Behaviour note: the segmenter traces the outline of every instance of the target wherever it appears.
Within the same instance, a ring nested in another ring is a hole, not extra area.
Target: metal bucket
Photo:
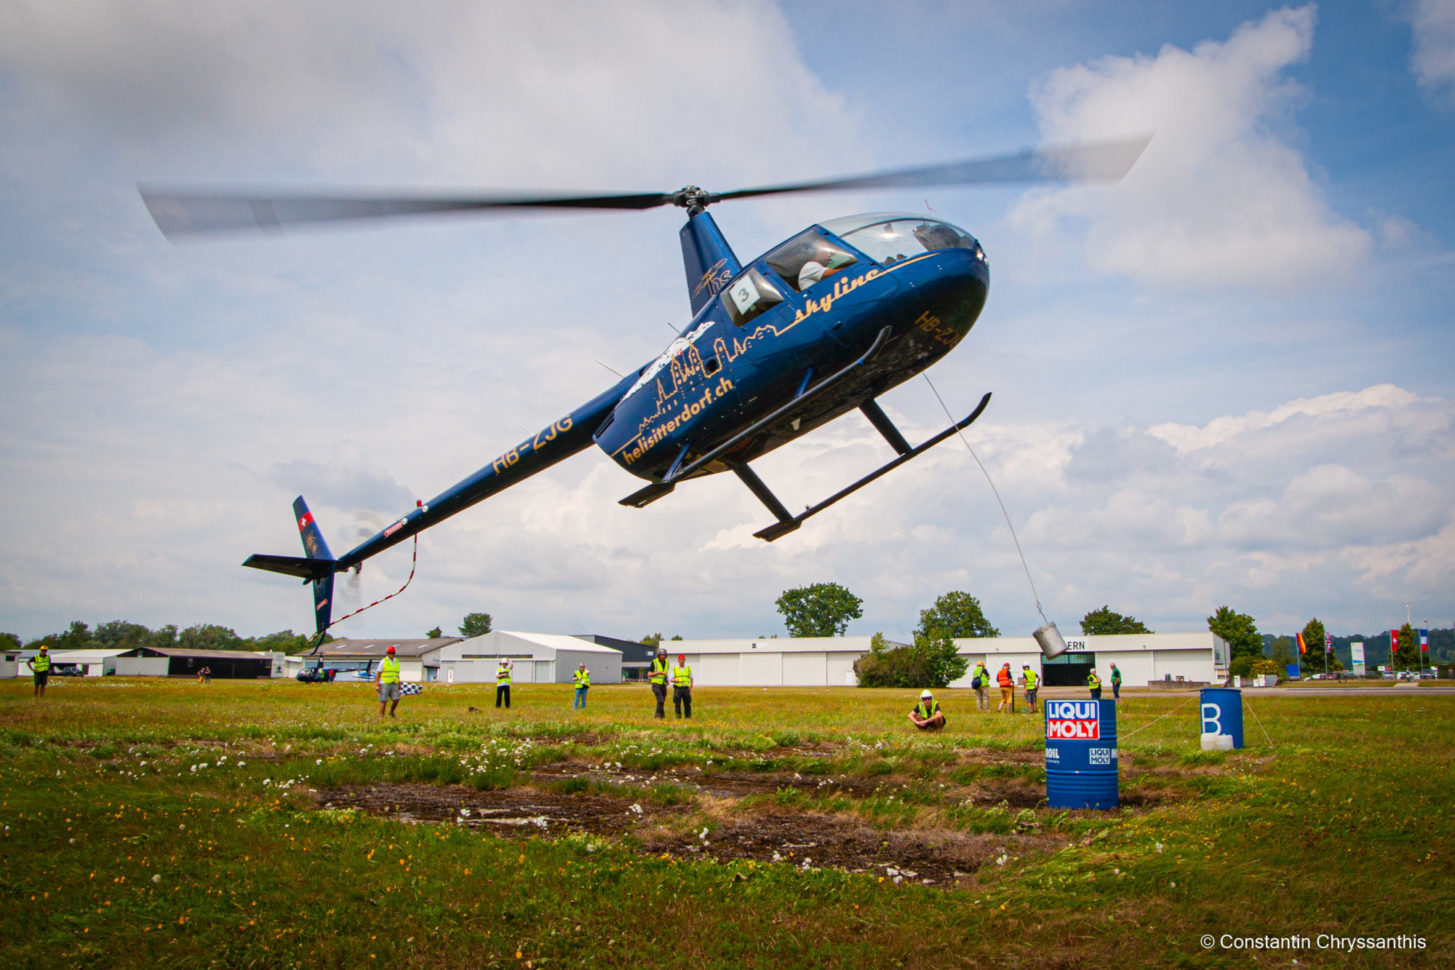
[[[1231,748],[1241,750],[1244,746],[1241,690],[1228,688],[1205,688],[1200,691],[1200,732],[1205,740],[1209,736],[1216,738],[1231,737]],[[1229,745],[1227,741],[1214,741],[1203,745],[1207,750],[1224,749]]]
[[[1053,808],[1110,810],[1119,807],[1119,774],[1116,723],[1116,703],[1112,700],[1071,700],[1047,699],[1043,705],[1046,723],[1046,776],[1048,805]]]
[[[1067,651],[1068,646],[1053,621],[1034,631],[1033,637],[1040,647],[1044,656],[1049,659],[1059,656]]]

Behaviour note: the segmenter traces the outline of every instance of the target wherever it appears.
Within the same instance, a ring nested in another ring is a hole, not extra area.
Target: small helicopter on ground
[[[875,401],[880,395],[930,366],[960,342],[983,309],[990,283],[987,257],[975,237],[944,220],[911,213],[873,213],[821,221],[745,263],[738,259],[706,208],[731,199],[802,192],[915,186],[1118,180],[1131,168],[1149,141],[1142,138],[1058,147],[862,176],[714,193],[690,185],[671,193],[523,196],[278,195],[139,188],[150,213],[168,239],[300,224],[466,212],[535,209],[645,209],[674,204],[688,212],[680,237],[692,318],[661,354],[596,397],[517,444],[456,485],[409,511],[341,557],[334,558],[301,495],[293,507],[306,556],[252,555],[242,565],[299,577],[312,584],[318,633],[331,625],[334,576],[593,444],[647,484],[620,502],[638,508],[662,498],[688,479],[730,470],[767,508],[777,521],[754,534],[770,542],[827,508],[973,423],[988,405],[988,392],[969,415],[913,447]],[[796,515],[791,513],[749,466],[753,460],[857,408],[897,453],[891,461]]]

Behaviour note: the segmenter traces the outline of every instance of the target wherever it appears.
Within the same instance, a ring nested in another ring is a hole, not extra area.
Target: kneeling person
[[[941,729],[945,726],[946,720],[938,702],[934,699],[931,691],[927,689],[922,692],[919,702],[914,709],[908,716],[911,721],[918,729],[936,731]]]

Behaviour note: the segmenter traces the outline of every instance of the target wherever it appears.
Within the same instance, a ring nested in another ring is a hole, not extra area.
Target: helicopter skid
[[[876,479],[923,453],[973,423],[982,414],[992,395],[987,392],[972,413],[916,447],[901,451],[897,442],[904,440],[896,433],[892,436],[885,433],[886,439],[900,452],[897,457],[821,502],[808,508],[797,516],[787,516],[785,510],[760,481],[756,483],[768,497],[758,493],[760,488],[753,488],[754,493],[778,516],[779,521],[754,533],[755,537],[771,542],[799,528],[804,521],[836,503]],[[874,420],[877,428],[880,421]]]

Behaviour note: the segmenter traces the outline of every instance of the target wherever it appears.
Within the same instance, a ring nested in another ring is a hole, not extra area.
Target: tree
[[[288,654],[296,654],[307,648],[310,642],[310,638],[301,634],[295,634],[290,628],[253,639],[252,643],[258,650],[282,652]]]
[[[914,649],[926,656],[930,674],[928,685],[935,688],[945,688],[952,682],[963,677],[968,666],[968,659],[959,655],[952,640],[948,636],[934,637],[923,634],[915,634]]]
[[[860,687],[876,687],[943,688],[964,675],[969,662],[956,652],[953,642],[947,637],[933,637],[917,634],[913,645],[890,648],[882,633],[877,633],[871,638],[870,651],[855,661],[854,670]]]
[[[1000,636],[1000,631],[993,626],[984,615],[980,602],[974,595],[961,591],[951,591],[939,596],[932,607],[921,611],[919,625],[915,631],[915,636],[940,637],[951,639],[964,638],[991,638]]]
[[[1106,604],[1100,608],[1089,612],[1081,619],[1081,628],[1083,635],[1150,634],[1154,632],[1139,620],[1110,610]]]
[[[212,650],[236,650],[245,648],[244,640],[230,628],[212,624],[202,625],[198,624],[183,630],[178,637],[178,647],[189,650],[207,649]]]
[[[1251,616],[1235,612],[1231,607],[1225,605],[1219,607],[1214,615],[1207,618],[1210,631],[1228,642],[1230,646],[1231,657],[1230,672],[1241,673],[1232,666],[1242,657],[1250,657],[1254,660],[1262,659],[1262,639],[1256,628],[1256,623]]]
[[[0,651],[20,650],[22,647],[22,642],[18,636],[12,633],[0,633]]]
[[[47,645],[52,651],[86,649],[100,649],[101,645],[92,634],[87,623],[77,620],[72,622],[66,632],[47,635],[29,642],[25,645],[25,649],[36,649],[43,644]]]
[[[1298,655],[1293,642],[1288,636],[1276,638],[1271,647],[1269,656],[1276,668],[1276,672],[1282,676],[1286,676],[1287,666],[1297,663],[1301,666],[1302,659]]]
[[[462,636],[468,638],[482,636],[491,632],[492,624],[492,618],[490,614],[481,612],[473,612],[464,616],[458,630]]]
[[[862,601],[843,586],[833,583],[819,583],[811,586],[785,590],[776,602],[777,609],[784,618],[786,628],[792,637],[830,637],[843,635],[850,620],[862,617]]]
[[[1398,630],[1398,645],[1391,659],[1391,666],[1397,670],[1419,670],[1421,663],[1419,645],[1417,641],[1417,634],[1410,623],[1406,623]]]
[[[431,639],[441,638],[443,636],[441,627],[436,626],[425,633],[426,638]]]
[[[642,637],[638,642],[654,650],[659,646],[664,636],[659,631]]]
[[[143,646],[152,646],[155,639],[150,629],[143,625],[120,620],[114,620],[98,625],[94,635],[96,640],[106,649],[123,649],[128,650]]]
[[[1302,633],[1307,652],[1303,657],[1304,665],[1311,669],[1321,669],[1326,662],[1328,672],[1343,670],[1343,665],[1331,648],[1326,651],[1325,643],[1327,638],[1327,632],[1323,623],[1317,618],[1313,618],[1303,628]]]

